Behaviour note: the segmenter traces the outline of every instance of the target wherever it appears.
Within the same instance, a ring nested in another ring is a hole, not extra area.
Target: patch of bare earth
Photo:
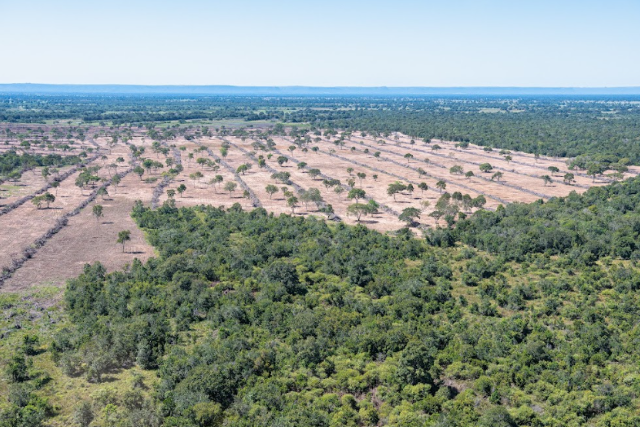
[[[145,259],[152,255],[152,249],[145,241],[141,232],[130,217],[131,209],[135,200],[150,201],[154,185],[142,183],[134,174],[128,174],[117,188],[108,187],[109,195],[103,199],[99,197],[82,210],[80,214],[69,219],[68,225],[46,242],[44,246],[6,281],[0,291],[14,291],[28,288],[44,282],[48,283],[63,284],[65,280],[78,275],[82,270],[84,264],[100,261],[110,270],[118,269],[135,258]],[[8,232],[0,233],[0,265],[7,265],[15,255],[33,243],[33,241],[54,225],[56,220],[64,214],[74,209],[89,196],[90,190],[82,190],[75,186],[76,173],[61,183],[56,200],[49,209],[37,209],[32,203],[27,203],[8,214],[0,217],[0,227]],[[123,255],[121,247],[116,242],[118,232],[127,229],[131,231],[131,239]],[[108,155],[105,164],[113,162],[117,157],[126,156],[127,147],[118,146]],[[104,211],[104,217],[97,221],[91,212],[94,204],[102,204]],[[99,173],[107,179],[109,175],[104,167]],[[122,172],[128,165],[119,168]]]
[[[488,152],[472,144],[465,150],[448,141],[433,141],[430,145],[419,141],[414,144],[403,134],[396,140],[388,139],[380,146],[377,139],[354,137],[341,148],[326,139],[310,145],[319,147],[319,152],[303,152],[300,147],[290,152],[286,149],[293,144],[290,138],[273,137],[278,151],[292,159],[279,166],[275,152],[266,162],[269,168],[259,168],[255,157],[261,153],[266,159],[270,151],[254,151],[253,140],[225,137],[232,144],[224,161],[231,167],[231,171],[221,165],[217,168],[197,163],[197,158],[214,159],[207,151],[200,151],[201,146],[208,147],[218,158],[223,141],[218,137],[189,140],[180,137],[169,143],[187,149],[180,151],[184,170],[164,188],[159,198],[160,204],[168,199],[166,191],[184,184],[188,188],[183,195],[175,194],[176,206],[210,205],[228,207],[238,202],[245,210],[253,209],[252,202],[242,196],[243,190],[240,185],[231,193],[223,189],[225,183],[237,181],[233,171],[246,162],[252,168],[239,176],[258,198],[265,209],[276,214],[325,217],[314,204],[298,203],[293,214],[281,190],[271,197],[266,191],[266,185],[286,186],[271,177],[273,170],[290,172],[292,182],[304,189],[317,188],[339,217],[348,224],[357,224],[356,218],[347,215],[347,208],[356,200],[348,200],[346,191],[340,194],[324,186],[321,177],[311,178],[308,168],[317,168],[324,175],[347,184],[349,179],[355,179],[355,188],[363,188],[368,196],[393,210],[396,214],[381,209],[380,213],[362,218],[360,223],[382,232],[395,231],[405,225],[395,216],[408,206],[422,210],[418,221],[425,226],[436,226],[436,220],[429,216],[442,194],[435,186],[439,180],[447,181],[446,192],[457,192],[475,197],[485,194],[487,209],[494,209],[504,200],[508,202],[530,202],[540,198],[535,192],[543,194],[544,198],[567,195],[572,191],[582,192],[592,185],[606,185],[609,180],[599,177],[594,184],[591,178],[575,173],[576,185],[565,185],[561,177],[567,172],[566,159],[542,157],[537,159],[532,155],[511,151],[509,162],[495,150]],[[142,179],[130,172],[117,188],[109,187],[110,195],[103,200],[99,197],[78,215],[70,218],[69,223],[6,281],[1,291],[22,290],[45,283],[63,285],[67,279],[80,275],[85,264],[99,261],[110,271],[119,269],[137,258],[144,261],[154,254],[130,215],[134,202],[139,199],[149,206],[155,188],[162,182],[162,169],[158,171],[144,174]],[[60,216],[74,209],[89,196],[89,190],[81,191],[75,184],[76,173],[62,182],[57,191],[57,199],[50,209],[38,209],[31,203],[26,203],[8,214],[0,216],[0,267],[11,263],[13,254],[18,254],[51,227]],[[45,183],[38,171],[26,173],[21,181],[23,185],[1,203],[7,203],[41,188]],[[128,159],[129,148],[121,143],[109,150],[107,138],[97,139],[108,159],[94,162],[102,166],[113,163],[118,156]],[[398,180],[414,184],[414,193],[404,192],[393,197],[387,193],[388,185]],[[152,141],[137,135],[131,143],[148,148],[144,156],[164,163],[166,158],[150,151]],[[479,171],[478,163],[489,163],[504,174],[499,182],[479,178],[492,176]],[[116,241],[119,230],[131,230],[131,241],[126,244],[124,253]],[[472,171],[478,176],[470,178],[450,173],[449,168],[458,164],[466,171]],[[551,184],[545,186],[540,176],[550,175],[549,166],[558,167]],[[103,205],[104,217],[97,220],[91,213],[95,203]],[[217,175],[223,176],[223,182],[216,187],[209,182]],[[631,166],[626,176],[638,175],[640,168]],[[416,185],[424,181],[430,188],[423,193]],[[110,176],[104,166],[100,173],[105,179]],[[296,161],[307,163],[307,168],[297,168]],[[425,169],[427,176],[419,176],[417,168]],[[357,175],[358,171],[367,174],[361,182]],[[382,151],[379,160],[373,157],[374,151]],[[442,148],[436,152],[431,149],[436,143]],[[203,177],[193,179],[192,175],[199,172]],[[414,156],[408,160],[403,157],[408,153]],[[295,192],[294,186],[289,185],[289,190]],[[151,177],[155,182],[144,182]]]

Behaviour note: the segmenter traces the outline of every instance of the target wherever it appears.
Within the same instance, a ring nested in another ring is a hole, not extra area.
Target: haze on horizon
[[[25,0],[0,2],[0,38],[3,42],[0,83],[187,85],[287,86],[429,86],[607,87],[640,86],[640,2],[634,0],[513,2],[501,0],[457,0],[453,2],[404,0],[394,2],[353,0],[314,2],[237,0],[233,2],[190,0],[180,2],[140,0],[102,2]]]

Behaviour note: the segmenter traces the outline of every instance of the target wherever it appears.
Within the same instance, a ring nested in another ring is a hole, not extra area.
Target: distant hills
[[[640,95],[640,87],[383,87],[347,87],[279,86],[245,86],[211,85],[202,86],[186,85],[74,85],[18,83],[16,84],[0,84],[0,93],[31,94],[86,94],[149,95],[167,95],[258,96],[395,96],[466,95],[618,95]]]

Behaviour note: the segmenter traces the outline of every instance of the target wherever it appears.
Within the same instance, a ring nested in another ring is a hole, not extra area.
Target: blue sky
[[[196,84],[357,86],[640,86],[640,0],[611,0],[603,1],[545,0],[359,1],[353,0],[298,1],[284,0],[263,1],[247,0],[221,1],[187,0],[175,1],[128,0],[93,1],[89,0],[0,0],[0,83],[149,84]]]

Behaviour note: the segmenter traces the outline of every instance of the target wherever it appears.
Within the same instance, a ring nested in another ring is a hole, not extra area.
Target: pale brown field
[[[580,193],[593,185],[607,185],[611,180],[604,178],[594,179],[574,172],[576,181],[571,185],[564,184],[562,177],[567,171],[566,159],[538,158],[526,153],[510,152],[512,160],[508,162],[495,150],[487,153],[480,147],[471,145],[466,149],[456,148],[454,143],[445,141],[419,142],[412,144],[407,136],[383,140],[354,136],[341,147],[326,139],[310,144],[306,153],[299,147],[291,152],[292,138],[274,137],[275,151],[255,151],[253,138],[209,137],[189,140],[179,137],[166,143],[173,148],[167,158],[179,153],[184,170],[164,187],[157,201],[159,205],[168,199],[166,191],[184,184],[188,188],[183,195],[175,194],[176,206],[210,205],[228,207],[238,202],[246,211],[253,208],[252,200],[243,196],[242,182],[248,186],[263,208],[277,214],[326,217],[314,204],[299,203],[292,212],[281,191],[270,197],[264,188],[269,184],[285,187],[270,177],[274,171],[289,171],[293,185],[287,185],[288,190],[317,188],[339,218],[347,224],[357,224],[356,218],[347,215],[347,207],[355,201],[347,199],[347,191],[338,194],[323,185],[323,178],[339,179],[343,185],[355,178],[355,187],[364,189],[367,196],[382,205],[379,213],[361,218],[360,223],[382,232],[392,232],[404,226],[397,215],[410,206],[423,210],[418,221],[421,227],[434,227],[438,225],[429,214],[442,194],[435,183],[443,179],[448,193],[460,192],[475,198],[482,194],[486,197],[485,209],[494,209],[503,203],[526,202],[566,195],[573,191]],[[70,217],[67,225],[54,235],[0,286],[1,291],[14,291],[44,284],[62,285],[66,280],[79,274],[85,264],[99,261],[110,271],[121,268],[137,258],[143,261],[152,256],[153,251],[131,218],[130,211],[135,201],[140,200],[147,206],[151,204],[153,192],[163,181],[162,170],[140,177],[132,173],[125,176],[118,188],[108,187],[109,195],[103,199],[98,197],[75,216]],[[29,201],[0,217],[0,267],[8,266],[40,236],[52,227],[61,216],[71,212],[89,197],[90,191],[75,187],[76,172],[61,182],[56,200],[49,209],[38,209]],[[0,205],[7,205],[43,187],[46,183],[37,169],[28,172],[16,183],[5,183],[0,189]],[[129,158],[129,148],[121,142],[110,148],[106,137],[94,140],[107,160],[95,159],[92,164],[102,166],[114,162],[117,157]],[[165,156],[150,151],[152,141],[140,130],[130,143],[148,149],[143,156],[164,163]],[[231,144],[228,153],[217,168],[198,164],[196,158],[221,159],[220,149],[225,140]],[[389,196],[387,186],[396,181],[413,184],[415,192]],[[124,251],[116,241],[118,232],[127,229],[133,234]],[[474,173],[472,178],[452,174],[448,171],[454,164]],[[541,175],[551,175],[548,166],[560,168],[549,185],[544,185]],[[97,220],[91,213],[95,203],[104,207],[104,217]],[[256,156],[272,154],[265,168],[258,167]],[[222,188],[229,180],[238,183],[237,189],[230,194]],[[482,173],[477,166],[486,162],[495,167],[492,173]],[[240,176],[233,172],[242,164],[251,164],[250,170]],[[310,168],[318,168],[324,176],[313,179],[308,172]],[[216,187],[209,182],[216,175],[223,176],[223,182]],[[489,179],[496,170],[504,173],[499,182]],[[276,160],[281,155],[289,157],[287,164],[279,165]],[[640,168],[632,167],[625,177],[638,175]],[[416,186],[423,181],[430,187],[424,193]],[[111,176],[104,167],[99,173],[105,179]],[[195,180],[189,176],[199,171],[204,176]],[[120,173],[133,166],[127,163],[119,167]],[[367,174],[362,181],[355,175],[359,172]],[[297,162],[306,162],[307,168],[298,168]],[[423,168],[427,175],[419,176],[417,168]],[[432,148],[436,143],[442,148],[436,152]],[[311,146],[318,146],[319,152],[312,152]],[[381,153],[377,160],[372,154],[377,151]],[[144,182],[150,177],[156,182]],[[414,157],[405,159],[407,152]],[[201,146],[211,151],[200,151]]]

